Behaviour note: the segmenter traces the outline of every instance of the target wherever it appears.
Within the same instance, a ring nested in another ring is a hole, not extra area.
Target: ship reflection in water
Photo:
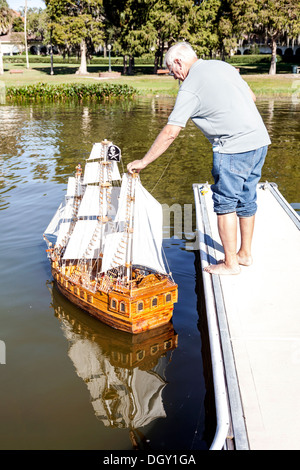
[[[96,416],[106,426],[128,429],[133,448],[140,448],[138,441],[145,441],[144,437],[138,429],[147,425],[158,418],[166,418],[162,397],[162,392],[167,383],[163,377],[167,365],[171,359],[172,351],[177,348],[178,337],[171,323],[146,332],[135,335],[113,329],[90,317],[86,314],[70,305],[51,283],[52,296],[55,315],[59,320],[61,328],[69,344],[68,354],[74,365],[78,376],[85,382],[89,391],[93,408]]]

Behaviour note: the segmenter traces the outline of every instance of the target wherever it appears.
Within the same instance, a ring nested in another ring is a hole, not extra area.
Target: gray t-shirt
[[[204,134],[212,144],[214,149],[221,153],[241,153],[256,149],[271,143],[267,130],[252,98],[247,84],[236,69],[227,63],[217,60],[204,60],[200,59],[192,65],[186,78],[180,87],[174,108],[168,119],[168,124],[185,127],[189,117]]]

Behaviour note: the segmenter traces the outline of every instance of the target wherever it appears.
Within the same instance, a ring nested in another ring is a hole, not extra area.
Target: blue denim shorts
[[[239,217],[248,217],[253,216],[257,210],[256,198],[257,200],[256,187],[260,179],[262,169],[268,149],[268,145],[255,150],[242,153],[228,154],[222,154],[215,151],[213,155],[213,165],[212,174],[214,179],[214,183],[211,187],[213,193],[214,211],[218,214],[224,214],[232,212],[236,212]]]

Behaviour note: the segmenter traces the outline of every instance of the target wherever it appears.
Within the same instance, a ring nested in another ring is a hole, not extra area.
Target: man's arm
[[[166,151],[179,134],[182,128],[182,127],[174,125],[167,124],[162,130],[157,137],[152,145],[150,149],[142,159],[131,162],[127,165],[127,170],[132,173],[134,169],[139,172],[139,171],[145,168],[146,166],[154,161]]]

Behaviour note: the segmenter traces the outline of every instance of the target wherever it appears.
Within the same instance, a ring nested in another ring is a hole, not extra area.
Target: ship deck
[[[253,243],[254,264],[249,267],[242,267],[242,273],[236,276],[219,276],[202,272],[203,284],[212,356],[217,418],[218,424],[215,438],[211,448],[263,450],[300,450],[300,409],[298,404],[300,393],[300,328],[299,315],[300,233],[300,218],[283,197],[274,184],[258,184],[258,208]],[[200,251],[201,268],[222,258],[223,252],[217,229],[217,218],[213,211],[210,188],[206,194],[201,194],[202,184],[194,184],[197,224],[197,244]]]

